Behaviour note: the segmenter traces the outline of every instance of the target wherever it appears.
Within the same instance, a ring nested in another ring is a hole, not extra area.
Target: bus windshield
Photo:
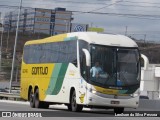
[[[140,81],[140,60],[139,53],[137,48],[130,48],[114,47],[110,47],[98,45],[91,45],[91,61],[90,78],[90,82],[95,85],[103,87],[126,87],[128,86],[139,85]]]

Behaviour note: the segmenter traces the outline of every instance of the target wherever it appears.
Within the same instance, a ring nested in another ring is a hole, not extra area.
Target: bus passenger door
[[[85,102],[87,98],[87,88],[86,90],[87,84],[88,79],[89,81],[89,75],[90,71],[89,67],[90,68],[89,64],[90,64],[87,60],[91,59],[87,57],[91,57],[87,55],[90,55],[88,53],[90,52],[86,52],[89,50],[83,49],[83,52],[80,59],[80,65],[81,77],[82,75],[81,79],[80,88],[81,94],[80,98],[81,96],[80,102],[81,100],[81,103]]]

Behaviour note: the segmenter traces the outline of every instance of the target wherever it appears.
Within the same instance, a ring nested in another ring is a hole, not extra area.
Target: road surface
[[[113,110],[95,109],[91,109],[85,108],[82,112],[78,112],[78,113],[68,111],[66,106],[62,105],[54,105],[49,107],[49,109],[44,109],[30,108],[29,103],[27,102],[20,102],[10,101],[0,100],[0,110],[1,112],[8,111],[17,111],[21,113],[30,112],[42,113],[42,117],[44,117],[43,114],[45,110],[45,115],[46,117],[48,113],[49,116],[53,116],[53,118],[49,117],[42,118],[38,118],[38,120],[44,119],[47,120],[53,119],[66,120],[66,119],[71,120],[81,120],[79,119],[88,120],[118,120],[138,120],[136,119],[140,120],[144,119],[149,120],[151,119],[155,120],[159,120],[159,117],[123,117],[115,117],[115,115],[113,112]],[[154,111],[154,109],[147,109],[140,108],[136,109],[125,109],[128,111]],[[1,117],[0,120],[2,119],[3,120],[13,119],[17,120],[22,119],[22,118],[7,118]],[[37,118],[23,118],[24,119],[28,120],[29,119],[33,119],[37,120]],[[158,111],[160,111],[159,109]]]

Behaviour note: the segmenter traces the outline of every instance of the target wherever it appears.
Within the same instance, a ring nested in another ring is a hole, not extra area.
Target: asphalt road
[[[77,119],[76,120],[84,119],[82,120],[107,120],[112,120],[116,119],[121,120],[139,120],[143,119],[150,120],[150,119],[157,120],[155,119],[159,120],[160,118],[158,117],[122,117],[115,117],[115,115],[113,112],[113,110],[97,109],[91,109],[85,108],[82,112],[78,112],[78,113],[68,111],[66,107],[64,105],[58,106],[59,105],[52,106],[51,105],[49,109],[42,109],[30,108],[29,103],[27,102],[16,102],[6,101],[0,100],[0,111],[17,111],[17,113],[25,113],[26,111],[30,113],[34,112],[35,113],[41,113],[43,117],[46,116],[54,116],[52,117],[38,118],[38,120],[45,119],[49,120],[52,119],[66,120],[66,119],[70,120],[74,119],[73,120]],[[137,109],[125,109],[128,111],[154,111],[154,107],[153,109],[147,109],[139,108]],[[13,119],[17,120],[22,119],[22,118],[7,118],[1,117],[0,120],[8,120]],[[37,118],[23,118],[24,119],[28,120],[29,119],[33,119],[37,120]],[[158,111],[160,111],[159,109]],[[1,112],[0,114],[2,114]]]

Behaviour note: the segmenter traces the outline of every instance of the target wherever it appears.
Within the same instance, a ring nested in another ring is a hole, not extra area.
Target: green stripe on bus
[[[46,94],[47,94],[51,95],[53,90],[55,87],[59,73],[62,65],[62,63],[56,63],[53,71],[52,74],[48,88]]]
[[[128,90],[120,90],[119,89],[118,94],[123,94],[127,93]]]
[[[125,93],[128,94],[132,94],[138,89],[130,89]]]
[[[140,87],[138,86],[131,86],[133,87],[129,87],[127,92],[125,93],[128,94],[132,94]]]
[[[68,63],[62,63],[62,65],[59,73],[56,81],[56,84],[52,93],[52,95],[57,95],[59,92],[62,86],[62,84],[64,80],[65,75],[68,67]]]

